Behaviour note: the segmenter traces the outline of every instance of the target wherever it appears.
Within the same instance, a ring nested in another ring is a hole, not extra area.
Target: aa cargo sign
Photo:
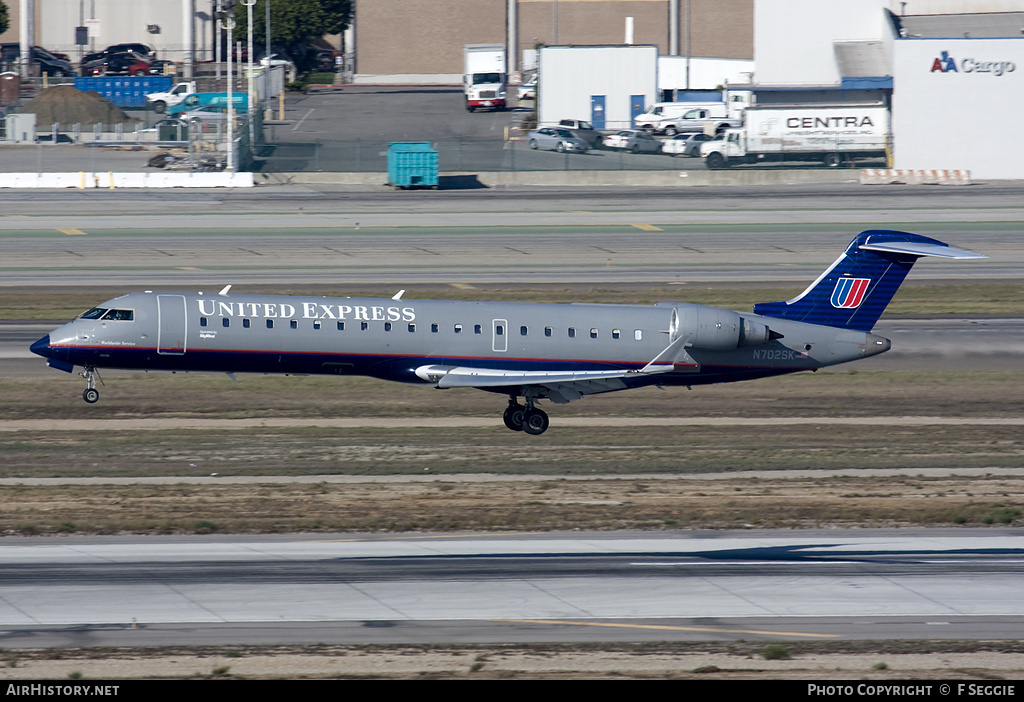
[[[959,61],[946,51],[942,51],[940,56],[933,59],[931,66],[931,72],[950,73],[986,73],[999,76],[1015,71],[1016,67],[1015,63],[1011,61],[988,61],[971,58],[965,58]]]

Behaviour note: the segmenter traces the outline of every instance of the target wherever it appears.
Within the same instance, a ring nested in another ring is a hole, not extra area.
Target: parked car
[[[258,62],[261,66],[274,68],[277,67],[283,67],[285,80],[289,82],[293,82],[297,79],[298,73],[296,65],[293,61],[281,54],[276,53],[272,53],[269,59],[265,56],[259,58]]]
[[[606,148],[627,150],[635,154],[642,152],[657,153],[661,151],[661,142],[642,130],[621,130],[611,135],[604,137],[603,143]]]
[[[201,106],[180,114],[179,118],[187,123],[193,120],[199,120],[205,122],[222,122],[226,119],[227,106],[223,104],[209,104]],[[238,110],[236,107],[236,114]]]
[[[174,73],[174,71],[169,69],[173,68],[173,62],[166,60],[154,60],[149,65],[149,75],[169,75]]]
[[[548,127],[544,127],[528,133],[528,144],[531,149],[555,150],[561,152],[567,152],[586,153],[591,148],[588,142],[574,135],[567,129]]]
[[[536,99],[536,93],[538,74],[534,74],[518,87],[517,92],[517,98],[521,100],[527,99],[534,100]]]
[[[596,130],[590,122],[584,120],[566,119],[561,119],[558,126],[569,130],[575,136],[588,142],[591,148],[598,148],[602,142],[602,134]]]
[[[55,76],[75,76],[74,66],[68,61],[62,59],[43,48],[38,46],[33,46],[31,56],[31,63],[38,68],[40,75]],[[21,49],[20,44],[15,42],[0,43],[0,64],[9,65],[16,64],[20,61]]]
[[[140,43],[122,43],[109,46],[101,51],[85,55],[82,60],[83,65],[103,60],[115,54],[132,53],[140,55],[148,62],[152,62],[156,57],[155,51],[150,46]]]
[[[720,137],[714,137],[701,133],[695,133],[693,134],[679,134],[670,139],[666,140],[662,142],[662,151],[674,157],[678,155],[693,157],[694,156],[700,157],[700,145],[705,142],[713,140]]]
[[[84,63],[82,72],[87,75],[97,76],[112,75],[120,75],[141,76],[150,74],[150,62],[145,56],[131,52],[111,54],[100,59]]]

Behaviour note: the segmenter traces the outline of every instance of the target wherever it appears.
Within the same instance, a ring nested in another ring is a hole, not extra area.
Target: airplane
[[[868,230],[857,235],[837,260],[800,294],[787,301],[755,304],[752,314],[697,304],[668,302],[646,305],[519,303],[403,299],[403,290],[390,299],[229,294],[230,285],[215,294],[147,291],[127,294],[97,306],[30,345],[31,351],[46,358],[49,366],[70,373],[78,365],[87,384],[82,396],[87,403],[96,403],[100,368],[241,373],[360,375],[445,389],[472,388],[509,396],[502,420],[509,429],[539,436],[549,428],[549,418],[537,402],[567,403],[589,395],[650,386],[687,386],[748,380],[817,369],[873,356],[889,350],[891,341],[870,332],[918,258],[977,259],[987,257],[921,235],[889,230]]]

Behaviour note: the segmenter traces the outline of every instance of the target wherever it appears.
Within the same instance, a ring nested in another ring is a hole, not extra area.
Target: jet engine
[[[690,347],[717,350],[730,350],[742,347],[759,345],[783,337],[759,321],[749,319],[732,310],[700,305],[686,304],[677,306],[673,309],[669,332],[672,342],[683,336],[689,340],[685,344]]]

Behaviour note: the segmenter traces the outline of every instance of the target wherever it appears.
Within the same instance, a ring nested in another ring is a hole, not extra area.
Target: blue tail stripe
[[[860,249],[869,240],[875,244],[886,242],[913,242],[945,245],[936,240],[905,232],[882,230],[869,230],[858,235],[832,267],[799,296],[786,302],[757,303],[753,311],[760,315],[867,332],[871,330],[920,256],[904,253],[879,252]],[[857,293],[855,284],[857,277],[870,280],[859,305],[847,308],[842,305],[855,303]]]

